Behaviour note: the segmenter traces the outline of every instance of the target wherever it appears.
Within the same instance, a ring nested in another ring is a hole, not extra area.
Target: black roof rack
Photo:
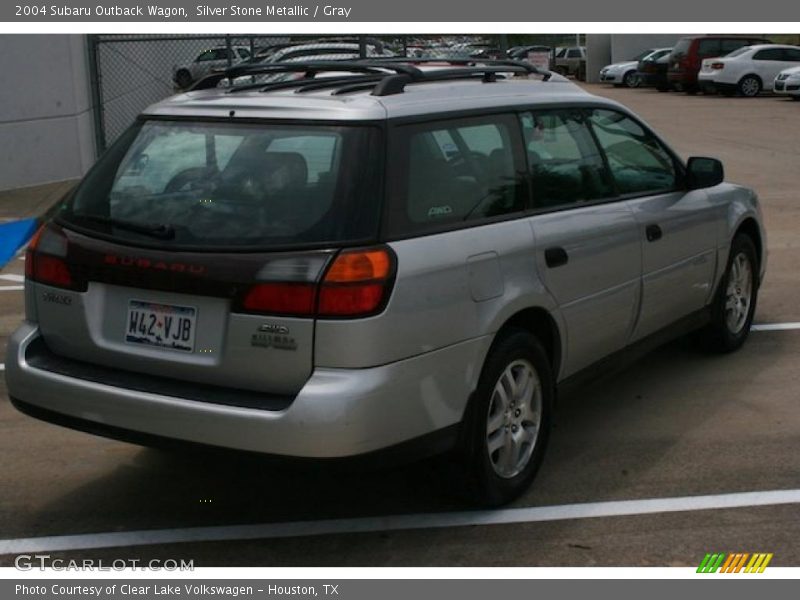
[[[196,83],[191,91],[214,88],[223,80],[286,73],[303,74],[299,78],[286,81],[270,82],[252,82],[228,87],[227,93],[256,89],[266,92],[295,88],[297,93],[332,88],[335,95],[372,89],[372,95],[385,96],[403,93],[407,84],[461,80],[480,80],[487,83],[505,78],[508,74],[517,75],[540,75],[544,81],[550,80],[551,73],[523,61],[505,60],[483,60],[468,58],[432,58],[382,58],[351,61],[318,61],[283,63],[242,63],[207,76]],[[423,70],[416,65],[428,65],[436,63],[456,67],[434,70]],[[352,75],[317,78],[318,73],[352,73]]]

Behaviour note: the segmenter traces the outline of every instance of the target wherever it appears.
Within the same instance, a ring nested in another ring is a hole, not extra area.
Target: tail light
[[[724,63],[719,62],[715,62],[710,65],[711,69],[715,70],[719,70],[724,69]]]
[[[36,282],[61,288],[76,290],[80,290],[83,286],[77,283],[71,272],[67,262],[68,240],[62,231],[54,225],[44,224],[36,233],[28,244],[25,261],[25,277]]]
[[[300,283],[259,283],[249,289],[243,300],[242,305],[247,312],[300,316],[310,316],[314,315],[316,296],[316,284]]]
[[[310,282],[266,282],[253,285],[246,293],[241,302],[241,308],[247,312],[302,317],[365,317],[379,312],[385,305],[390,293],[396,268],[394,256],[387,247],[346,250],[340,252],[328,267],[320,281]]]
[[[328,270],[321,285],[318,314],[322,317],[329,316],[365,316],[377,312],[385,303],[394,273],[394,261],[387,248],[377,249],[344,251],[338,255]]]

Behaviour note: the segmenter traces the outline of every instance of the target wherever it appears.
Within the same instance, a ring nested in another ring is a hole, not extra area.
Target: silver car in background
[[[451,452],[475,500],[491,506],[507,502],[526,490],[543,460],[558,388],[621,353],[689,331],[701,331],[704,345],[721,352],[736,350],[747,339],[766,262],[766,240],[756,193],[724,181],[721,163],[711,158],[682,159],[638,117],[623,106],[524,63],[501,62],[426,71],[400,62],[308,63],[305,78],[275,83],[217,88],[209,77],[200,88],[153,105],[101,158],[29,245],[26,261],[25,320],[7,344],[6,383],[14,405],[34,417],[90,432],[147,444],[177,441],[290,457],[321,459],[376,458]],[[219,75],[219,79],[258,74],[264,66],[244,65]],[[316,77],[325,71],[347,75]]]
[[[789,96],[794,100],[800,100],[800,66],[786,69],[780,72],[775,79],[773,85],[773,90],[776,94]]]

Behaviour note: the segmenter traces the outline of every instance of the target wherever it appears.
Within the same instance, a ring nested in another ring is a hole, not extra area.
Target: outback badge
[[[251,345],[255,347],[272,348],[283,350],[297,350],[297,345],[295,339],[291,337],[289,328],[285,326],[267,323],[260,325],[251,338]]]

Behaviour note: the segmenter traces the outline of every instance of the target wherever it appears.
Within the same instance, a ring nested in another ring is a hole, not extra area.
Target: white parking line
[[[24,282],[25,278],[23,275],[11,274],[0,274],[0,279],[21,283]]]
[[[11,291],[20,291],[24,290],[24,286],[20,285],[21,286],[0,286],[0,292]]]
[[[0,540],[0,555],[27,552],[59,551],[178,543],[287,538],[337,534],[343,534],[526,523],[590,518],[627,516],[647,514],[794,504],[800,503],[800,489],[696,496],[589,503],[483,511],[419,514],[278,523],[271,523],[122,532],[114,532]]]
[[[770,331],[791,330],[800,329],[800,322],[791,322],[789,323],[782,323],[760,324],[756,324],[752,326],[752,330],[757,331]]]
[[[5,370],[5,366],[4,363],[0,363],[0,371],[4,371]]]

